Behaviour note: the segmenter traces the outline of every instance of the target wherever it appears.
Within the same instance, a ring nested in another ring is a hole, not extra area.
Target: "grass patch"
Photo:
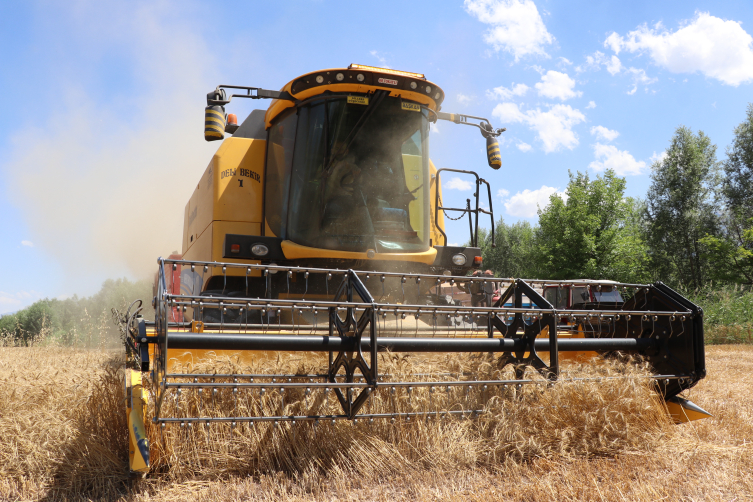
[[[703,308],[704,316],[705,339],[707,344],[730,344],[753,343],[753,290],[742,286],[725,286],[716,288],[710,287],[703,290],[698,290],[686,295],[689,299]]]

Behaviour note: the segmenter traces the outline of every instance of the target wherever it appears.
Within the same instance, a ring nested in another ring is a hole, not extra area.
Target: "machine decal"
[[[349,104],[353,104],[368,105],[369,103],[369,98],[364,96],[347,96],[347,103]]]
[[[382,84],[397,85],[398,83],[398,81],[396,80],[384,78],[379,78],[378,81],[378,83]]]
[[[401,105],[403,110],[413,111],[416,112],[420,112],[421,108],[419,104],[407,102],[402,102]]]
[[[225,170],[221,172],[221,179],[238,175],[243,177],[247,177],[252,179],[260,183],[260,175],[252,170],[243,168],[231,168]]]

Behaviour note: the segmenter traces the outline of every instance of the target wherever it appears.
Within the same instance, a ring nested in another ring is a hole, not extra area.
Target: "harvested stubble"
[[[124,477],[126,455],[122,376],[104,354],[63,352],[46,349],[2,349],[0,359],[0,431],[9,441],[0,444],[0,498],[114,498],[118,492],[127,500],[412,500],[441,499],[570,500],[743,499],[753,493],[747,470],[752,460],[753,400],[753,347],[714,347],[709,351],[710,375],[689,397],[714,413],[716,418],[677,427],[666,423],[650,390],[637,379],[606,380],[599,383],[559,384],[550,388],[491,398],[488,413],[478,420],[419,420],[365,424],[321,424],[316,432],[299,423],[294,430],[283,424],[271,432],[263,427],[230,429],[219,425],[183,429],[170,425],[160,438],[153,430],[159,473],[129,486]],[[495,370],[482,359],[469,358],[454,368],[477,366],[483,376]],[[390,363],[406,373],[417,370],[408,364],[423,364],[400,359]],[[372,406],[393,408],[387,397],[377,395]],[[286,409],[301,406],[291,393],[286,395]],[[589,371],[618,373],[625,370],[618,365]],[[410,406],[420,407],[423,399],[414,391]]]
[[[10,499],[66,496],[77,493],[88,493],[105,496],[117,494],[127,479],[124,460],[127,456],[127,426],[123,410],[124,396],[123,377],[119,358],[111,353],[70,349],[33,347],[29,348],[0,348],[0,437],[4,438],[0,445],[0,498]]]

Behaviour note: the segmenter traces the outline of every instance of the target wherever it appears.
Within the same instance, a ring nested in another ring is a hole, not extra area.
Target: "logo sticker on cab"
[[[421,108],[419,104],[406,102],[401,103],[403,111],[404,110],[406,110],[420,112]]]
[[[393,85],[397,85],[398,83],[398,81],[396,80],[384,78],[379,78],[378,81],[378,83],[383,84]]]

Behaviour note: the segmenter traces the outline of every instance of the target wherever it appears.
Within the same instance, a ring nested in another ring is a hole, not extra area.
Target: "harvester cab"
[[[126,378],[132,471],[147,472],[150,464],[149,439],[166,426],[226,427],[243,434],[244,427],[311,427],[337,420],[405,420],[444,417],[472,418],[484,412],[483,399],[504,395],[506,387],[549,384],[560,379],[560,353],[634,354],[652,363],[656,390],[670,403],[705,376],[702,310],[663,284],[640,285],[591,280],[586,303],[573,282],[490,277],[480,271],[479,219],[489,217],[493,244],[494,219],[490,184],[472,170],[436,169],[429,157],[429,125],[438,119],[478,128],[487,143],[487,165],[496,170],[502,165],[496,130],[486,118],[440,112],[445,92],[420,74],[358,65],[303,74],[276,91],[222,84],[206,96],[205,140],[221,142],[185,207],[182,253],[159,261],[153,321],[142,318],[137,307],[123,319],[130,369]],[[475,198],[456,208],[442,202],[442,173],[469,176],[475,184]],[[449,246],[445,229],[445,214],[468,219],[470,246]],[[234,98],[272,99],[267,110],[254,110],[241,123],[224,109]],[[453,362],[477,354],[493,359],[483,376]],[[426,370],[405,373],[387,354],[406,352]],[[481,297],[486,299],[465,304],[444,293],[447,285]],[[703,414],[685,402],[672,412],[678,420],[698,418]],[[605,301],[612,288],[624,288],[624,302]],[[565,304],[557,295],[567,289]],[[486,194],[487,210],[478,199]]]

